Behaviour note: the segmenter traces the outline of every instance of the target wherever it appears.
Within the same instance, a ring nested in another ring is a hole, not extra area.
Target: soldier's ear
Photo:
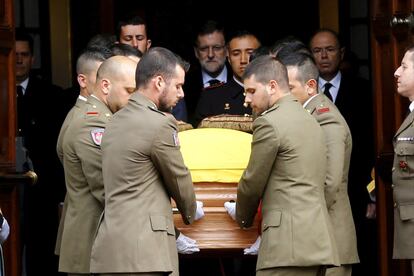
[[[78,74],[77,76],[77,80],[80,87],[82,88],[86,88],[87,85],[86,80],[86,76],[83,74]]]
[[[318,83],[315,79],[311,79],[306,82],[306,91],[308,95],[313,95],[317,93],[318,87]]]
[[[165,85],[165,83],[164,78],[160,75],[159,75],[155,77],[155,84],[157,88],[157,90],[162,90]]]
[[[101,79],[100,82],[100,88],[102,92],[104,95],[108,95],[111,87],[111,82],[107,79]]]

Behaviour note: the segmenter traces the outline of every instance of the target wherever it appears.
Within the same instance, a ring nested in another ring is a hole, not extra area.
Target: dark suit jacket
[[[353,211],[358,210],[359,215],[365,216],[365,212],[366,204],[370,202],[369,196],[366,189],[366,185],[371,181],[371,169],[373,168],[375,160],[373,136],[373,106],[371,89],[368,81],[360,78],[349,75],[343,74],[335,104],[345,119],[350,129],[352,137],[353,143],[349,173],[349,178],[348,185],[349,195]]]
[[[26,246],[26,259],[28,275],[54,275],[57,271],[57,267],[54,252],[54,247],[58,225],[58,203],[64,200],[65,188],[63,169],[56,154],[56,143],[60,127],[64,119],[64,115],[61,111],[62,97],[62,89],[38,78],[31,76],[25,92],[20,110],[18,110],[19,116],[22,116],[20,128],[22,129],[21,134],[25,141],[25,146],[32,161],[34,170],[38,176],[38,182],[34,185],[25,187],[24,191],[23,210],[23,241]]]
[[[200,65],[190,66],[190,71],[186,74],[185,79],[184,90],[185,96],[184,98],[187,110],[188,122],[194,124],[194,117],[197,104],[201,95],[204,90]],[[226,62],[227,70],[227,83],[232,79],[233,74],[230,66]]]
[[[197,126],[200,122],[203,119],[210,116],[223,114],[238,115],[251,114],[252,112],[250,107],[244,107],[244,102],[245,98],[244,93],[244,88],[234,81],[233,77],[232,79],[225,84],[211,88],[206,88],[201,95],[195,113],[195,122],[194,126]]]
[[[64,119],[64,114],[60,111],[59,106],[62,95],[62,89],[36,77],[30,77],[23,99],[22,108],[18,112],[22,118],[22,124],[18,127],[22,129],[21,134],[24,138],[25,142],[25,146],[33,163],[34,169],[38,175],[39,181],[36,186],[36,189],[53,195],[54,196],[47,199],[53,199],[57,205],[63,199],[64,191],[63,172],[59,161],[56,155],[55,148],[60,127]],[[62,181],[59,186],[57,179]],[[49,102],[55,102],[52,106]]]

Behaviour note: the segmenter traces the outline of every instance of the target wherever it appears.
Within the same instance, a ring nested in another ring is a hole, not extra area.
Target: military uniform
[[[251,155],[248,165],[240,180],[237,192],[236,219],[241,227],[248,227],[252,225],[260,200],[262,200],[262,240],[258,256],[257,268],[258,275],[267,273],[278,268],[285,269],[290,266],[293,276],[302,267],[315,267],[315,274],[321,265],[337,265],[339,261],[332,229],[324,197],[324,185],[326,173],[326,149],[322,130],[316,122],[290,94],[278,100],[270,109],[268,109],[253,122],[253,137]]]
[[[91,273],[169,273],[173,272],[178,274],[178,258],[170,197],[174,199],[185,223],[189,224],[193,221],[196,209],[195,195],[190,173],[184,164],[179,145],[177,126],[173,117],[160,112],[153,103],[139,92],[135,92],[131,97],[127,105],[115,114],[112,120],[107,126],[102,145],[103,156],[102,165],[105,190],[105,212],[99,227],[92,251],[91,260]]]
[[[58,137],[57,146],[57,154],[62,164],[63,164],[63,137],[67,129],[74,117],[76,118],[81,113],[82,109],[85,105],[86,101],[84,98],[79,96],[75,104],[72,108],[68,113],[63,123]],[[55,250],[55,255],[59,255],[60,248],[63,230],[64,224],[65,215],[67,207],[67,198],[65,197],[63,208],[60,220],[57,236]]]
[[[414,259],[414,192],[413,188],[414,182],[414,112],[411,111],[396,133],[393,140],[394,150],[394,161],[392,171],[394,202],[394,245],[393,258],[398,259]]]
[[[244,104],[245,97],[244,94],[244,88],[234,81],[232,78],[231,80],[224,84],[219,84],[212,87],[205,88],[204,92],[200,96],[195,113],[195,122],[197,126],[201,120],[205,118],[210,116],[223,114],[236,115],[240,115],[251,114],[252,112],[250,107],[245,107]]]
[[[350,162],[352,147],[352,137],[348,125],[334,104],[323,94],[318,94],[309,100],[304,108],[317,120],[323,131],[327,147],[327,174],[325,184],[325,197],[329,214],[331,219],[339,255],[340,264],[350,264],[359,262],[357,247],[356,232],[347,190],[348,184],[348,173]],[[328,270],[329,275],[343,275],[334,272],[338,268],[333,268]],[[348,274],[352,268],[348,268]]]
[[[101,158],[101,152],[100,145],[105,126],[110,119],[112,114],[107,105],[94,96],[90,96],[87,101],[83,115],[73,119],[71,123],[68,127],[64,136],[63,151],[63,156],[65,175],[67,190],[67,207],[61,244],[59,267],[59,271],[73,273],[90,273],[90,253],[100,217],[104,207],[104,191],[102,175]]]

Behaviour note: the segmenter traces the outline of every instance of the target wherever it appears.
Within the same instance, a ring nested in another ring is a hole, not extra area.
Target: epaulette
[[[93,117],[100,116],[101,113],[96,109],[97,107],[96,105],[92,105],[90,109],[89,107],[86,111],[86,117]],[[105,117],[109,117],[112,115],[109,113],[104,113]]]
[[[323,103],[319,105],[316,109],[316,111],[318,115],[329,112],[330,110],[330,109],[327,105],[326,107]]]
[[[86,110],[86,117],[95,116],[99,116],[100,114],[101,113],[97,110],[97,106],[95,105],[90,105]]]
[[[87,111],[86,114],[88,116],[99,116],[99,112],[97,111]]]
[[[167,115],[163,112],[151,106],[147,106],[149,109],[153,111],[163,115],[165,116]]]

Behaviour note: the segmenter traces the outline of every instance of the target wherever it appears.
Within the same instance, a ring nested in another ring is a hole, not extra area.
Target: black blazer
[[[185,97],[184,98],[186,106],[188,118],[188,122],[194,124],[195,115],[195,111],[201,94],[204,89],[203,85],[201,69],[199,65],[190,67],[190,71],[186,74],[184,88]],[[231,81],[233,74],[231,68],[226,61],[227,73],[228,71],[227,78],[227,82]]]
[[[374,137],[373,133],[374,129],[372,92],[369,82],[366,80],[352,75],[342,74],[342,77],[337,97],[335,103],[348,124],[352,135],[353,145],[349,174],[348,188],[350,200],[354,210],[361,208],[360,212],[365,215],[366,204],[371,201],[365,186],[371,181],[371,171],[375,163],[374,142]]]
[[[250,107],[244,107],[244,88],[237,83],[236,83],[232,77],[227,83],[217,86],[213,88],[206,88],[201,94],[195,113],[195,122],[194,126],[196,127],[200,122],[203,119],[210,116],[224,114],[234,115],[238,115],[251,114],[252,112]]]

